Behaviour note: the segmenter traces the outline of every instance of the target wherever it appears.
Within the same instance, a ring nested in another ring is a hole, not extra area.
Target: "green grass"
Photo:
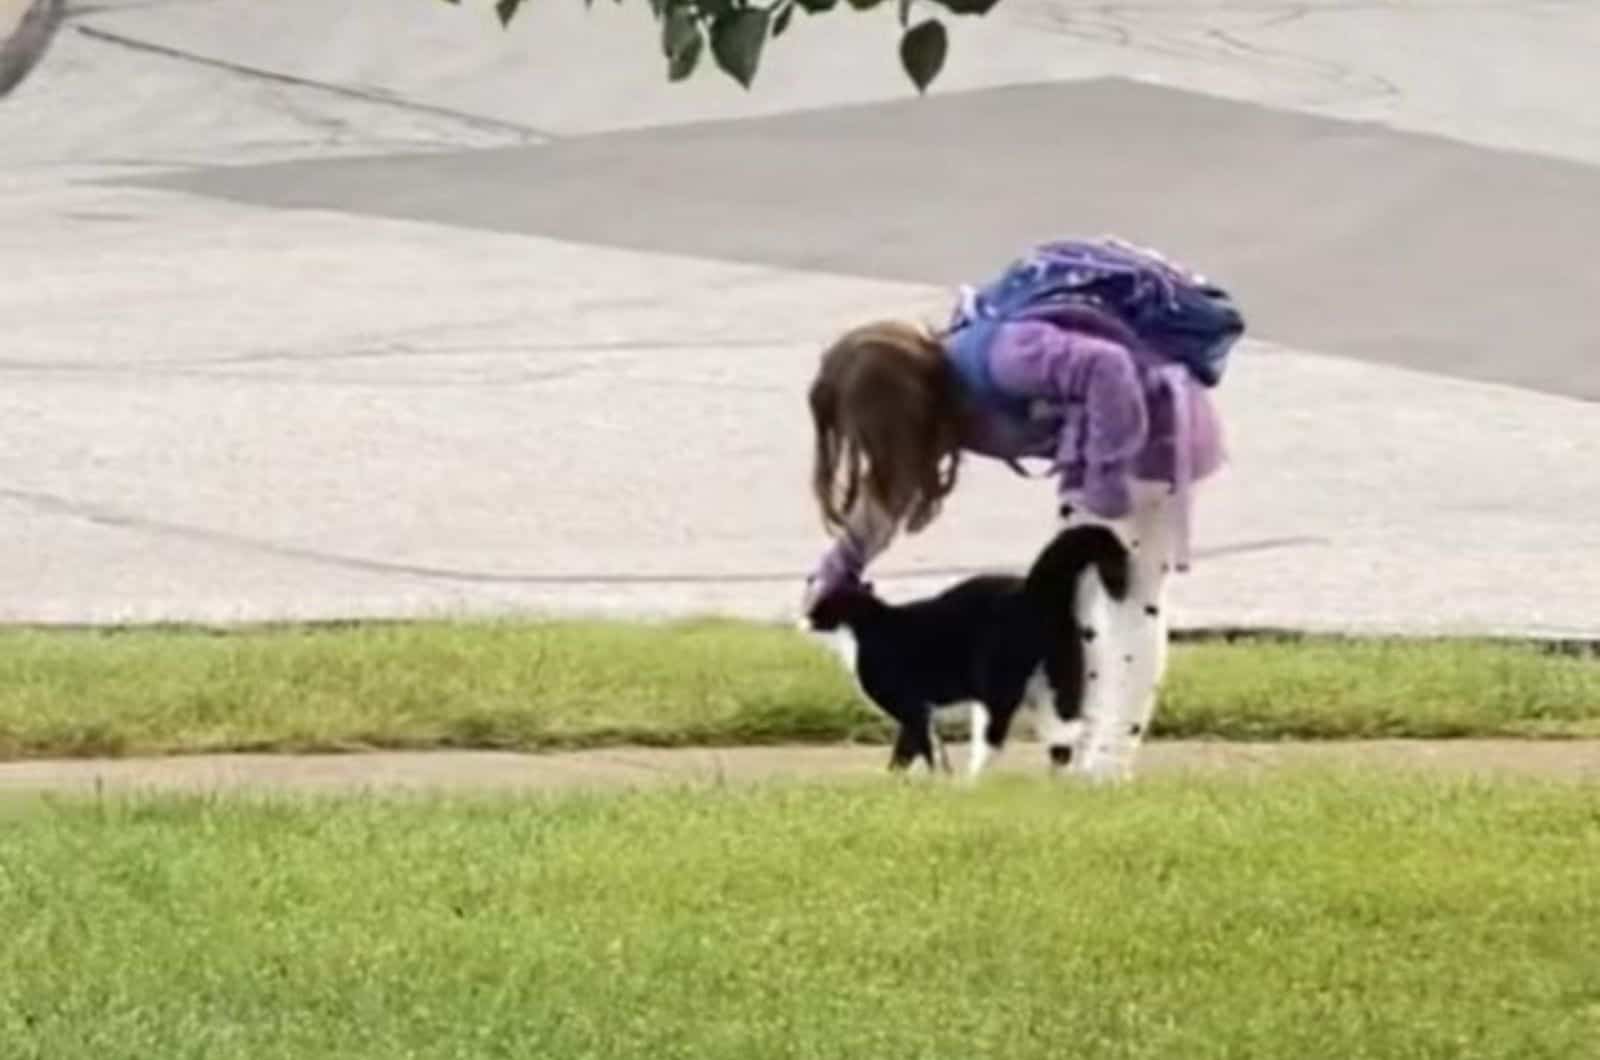
[[[225,633],[177,629],[0,632],[0,757],[272,749],[297,750],[367,747],[487,747],[545,749],[624,743],[683,745],[881,739],[885,724],[859,698],[835,659],[813,641],[790,629],[728,622],[677,623],[487,623],[258,628]],[[1314,640],[1179,646],[1157,720],[1156,735],[1256,739],[1299,738],[1600,735],[1600,660],[1509,644]]]
[[[485,801],[13,803],[0,827],[0,1034],[7,1060],[523,1058],[1032,1058],[1589,1058],[1600,1055],[1600,802],[1593,787],[1333,774],[1261,782],[1161,780],[1113,791],[1011,781],[966,791],[914,782]]]

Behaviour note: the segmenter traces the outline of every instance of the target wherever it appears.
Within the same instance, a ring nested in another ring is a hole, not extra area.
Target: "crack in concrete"
[[[1389,98],[1401,95],[1400,88],[1387,78],[1337,62],[1248,41],[1237,32],[1200,24],[1174,27],[1165,32],[1156,32],[1138,16],[1181,11],[1202,18],[1220,13],[1261,13],[1267,17],[1251,28],[1258,31],[1294,22],[1315,14],[1343,14],[1356,9],[1391,9],[1393,4],[1354,5],[1335,9],[1319,9],[1303,3],[1216,5],[1196,11],[1189,5],[1113,3],[1094,5],[1087,14],[1042,4],[1021,11],[1018,23],[1032,28],[1102,44],[1171,57],[1268,68],[1293,76],[1299,73],[1348,93],[1347,99]]]
[[[282,350],[266,350],[212,357],[152,359],[76,363],[27,359],[0,359],[0,373],[63,375],[116,375],[263,364],[312,365],[346,361],[424,358],[459,358],[549,354],[615,353],[692,350],[697,351],[771,349],[811,344],[812,339],[732,339],[638,340],[604,340],[555,343],[523,342],[447,345],[415,345],[403,342],[321,352],[298,352]]]
[[[554,133],[512,122],[402,98],[380,90],[361,89],[301,77],[215,58],[87,26],[77,26],[76,32],[92,40],[266,82],[324,93],[372,105],[423,114],[456,122],[479,131],[514,135],[522,142],[547,142],[558,138]]]
[[[97,526],[154,536],[168,537],[369,573],[477,584],[536,585],[649,585],[798,583],[806,576],[803,571],[685,572],[657,573],[578,572],[550,573],[492,572],[381,560],[319,550],[190,525],[150,519],[104,506],[38,491],[0,487],[0,497],[44,513],[77,519]],[[1271,538],[1195,550],[1196,558],[1219,558],[1248,553],[1330,543],[1324,538],[1300,536]],[[937,577],[959,577],[995,570],[995,566],[957,565],[874,572],[877,582]]]

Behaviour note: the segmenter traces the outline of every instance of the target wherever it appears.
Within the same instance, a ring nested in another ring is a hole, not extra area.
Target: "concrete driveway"
[[[1033,237],[1108,230],[1171,250],[1234,287],[1255,327],[1223,388],[1233,466],[1201,499],[1196,569],[1178,591],[1179,624],[1600,636],[1600,326],[1590,304],[1600,287],[1600,93],[1594,92],[1600,9],[1577,3],[1115,5],[1007,0],[989,20],[958,24],[950,66],[933,95],[914,100],[894,64],[892,11],[798,23],[770,52],[753,93],[709,72],[684,86],[665,84],[643,5],[537,5],[503,34],[484,8],[419,3],[127,2],[77,8],[41,65],[0,107],[0,527],[0,620],[98,622],[551,612],[786,615],[823,540],[804,493],[807,429],[800,395],[818,347],[834,330],[870,315],[943,314],[950,283],[986,272]],[[936,529],[898,546],[875,575],[892,593],[920,592],[967,568],[1020,564],[1050,525],[1048,492],[973,461],[960,496]]]

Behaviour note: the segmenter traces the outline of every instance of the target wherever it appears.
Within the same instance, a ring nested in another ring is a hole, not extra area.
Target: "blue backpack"
[[[944,337],[953,365],[980,399],[1004,407],[1013,404],[996,394],[988,370],[987,351],[999,324],[1021,320],[1046,320],[1088,308],[1111,316],[1133,331],[1144,347],[1138,353],[1183,365],[1203,385],[1214,388],[1221,380],[1231,348],[1245,330],[1245,321],[1225,290],[1149,251],[1110,239],[1091,241],[1060,241],[1042,244],[982,288],[965,290]]]

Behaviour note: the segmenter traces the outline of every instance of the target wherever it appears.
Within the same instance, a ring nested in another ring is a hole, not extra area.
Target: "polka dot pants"
[[[1094,779],[1116,780],[1131,776],[1134,759],[1152,718],[1167,662],[1168,636],[1166,589],[1174,565],[1176,518],[1175,500],[1167,484],[1135,483],[1133,511],[1125,519],[1105,520],[1075,510],[1066,525],[1097,523],[1113,528],[1130,551],[1130,582],[1125,600],[1115,601],[1105,591],[1098,576],[1091,571],[1080,580],[1077,597],[1077,616],[1084,642],[1084,693],[1068,771]]]

